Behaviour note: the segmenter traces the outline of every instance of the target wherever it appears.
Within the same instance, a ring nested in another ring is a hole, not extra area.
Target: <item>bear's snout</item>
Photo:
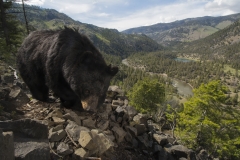
[[[81,100],[81,101],[83,109],[87,111],[91,111],[96,112],[97,110],[98,101],[98,97],[96,96],[91,96],[83,100]]]

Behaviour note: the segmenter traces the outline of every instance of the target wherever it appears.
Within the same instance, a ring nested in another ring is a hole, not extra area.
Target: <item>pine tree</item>
[[[188,147],[193,148],[197,148],[201,147],[205,149],[214,156],[222,158],[226,157],[229,159],[236,160],[240,158],[239,146],[240,144],[240,114],[238,108],[233,107],[225,104],[226,98],[225,93],[227,92],[227,88],[219,81],[212,81],[207,84],[203,84],[198,88],[194,90],[194,96],[187,101],[184,105],[184,110],[179,114],[180,118],[178,122],[177,132],[182,142],[184,142]]]
[[[19,22],[19,21],[16,20],[15,16],[10,13],[9,12],[10,9],[12,5],[12,2],[10,1],[6,1],[0,0],[0,17],[1,21],[0,22],[0,45],[1,59],[10,60],[14,57],[18,47],[19,47],[22,41],[24,35],[22,34],[24,33]]]
[[[157,79],[153,79],[145,78],[145,79],[138,81],[128,93],[127,95],[128,95],[130,101],[130,105],[134,106],[136,109],[143,113],[146,112],[154,112],[157,110],[158,104],[164,102],[165,98],[165,86],[159,82],[158,81]]]

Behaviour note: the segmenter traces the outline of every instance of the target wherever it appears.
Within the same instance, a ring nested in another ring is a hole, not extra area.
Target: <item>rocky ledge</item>
[[[145,115],[138,113],[134,107],[128,105],[128,99],[124,96],[122,91],[116,86],[110,86],[108,90],[107,97],[104,104],[99,108],[97,113],[86,112],[73,109],[69,109],[62,107],[57,98],[54,103],[44,103],[31,98],[28,90],[24,84],[17,79],[13,69],[1,63],[0,96],[0,155],[1,159],[6,160],[16,159],[32,160],[62,159],[67,160],[73,159],[116,160],[128,159],[145,160],[182,160],[186,159],[191,160],[206,160],[208,156],[203,150],[197,156],[194,151],[179,144],[172,135],[161,131],[161,125],[152,121]]]

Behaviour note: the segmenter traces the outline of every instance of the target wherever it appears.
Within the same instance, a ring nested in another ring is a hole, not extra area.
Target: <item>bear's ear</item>
[[[118,67],[114,67],[116,66],[113,67],[112,68],[111,63],[108,67],[107,65],[107,73],[111,75],[112,76],[114,76],[118,71]]]

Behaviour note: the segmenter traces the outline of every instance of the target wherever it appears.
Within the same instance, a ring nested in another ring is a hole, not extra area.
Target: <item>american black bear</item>
[[[49,89],[51,89],[60,99],[63,105],[70,107],[78,103],[82,104],[83,109],[96,111],[97,106],[103,102],[111,79],[118,71],[118,67],[111,67],[111,65],[107,66],[101,54],[98,50],[85,35],[80,34],[76,29],[65,28],[64,29],[52,31],[54,30],[38,31],[32,32],[24,41],[19,50],[17,56],[17,66],[21,76],[29,88],[34,98],[39,99],[37,100],[48,102],[49,100]]]

